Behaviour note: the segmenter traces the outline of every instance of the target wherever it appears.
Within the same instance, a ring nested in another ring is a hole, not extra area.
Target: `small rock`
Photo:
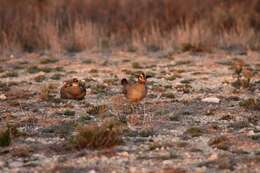
[[[215,97],[208,97],[203,99],[202,98],[202,102],[215,103],[219,103],[220,101],[221,100]]]
[[[0,168],[4,167],[5,166],[5,162],[4,161],[0,161]]]
[[[17,168],[23,166],[23,162],[19,161],[16,161],[9,163],[9,166],[13,168]]]
[[[3,94],[0,95],[0,100],[6,100],[7,97]]]
[[[213,153],[213,154],[209,156],[208,160],[211,161],[217,160],[218,158],[218,154],[217,153]]]
[[[96,171],[94,170],[90,170],[89,173],[96,173]]]

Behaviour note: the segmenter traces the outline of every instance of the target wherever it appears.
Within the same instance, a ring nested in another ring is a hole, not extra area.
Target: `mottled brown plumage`
[[[123,86],[123,92],[128,100],[135,103],[139,102],[146,96],[147,92],[147,88],[146,84],[147,78],[151,77],[149,76],[147,76],[143,73],[141,73],[138,77],[138,81],[135,83],[131,84],[126,80],[128,79],[123,79],[122,78],[121,83]]]
[[[251,80],[251,79],[253,76],[253,70],[250,68],[244,68],[243,71],[243,75],[247,80]]]
[[[244,66],[245,66],[245,62],[241,59],[235,59],[233,63],[233,67],[235,71],[235,75],[236,73],[240,78],[240,75]]]
[[[63,86],[62,87],[60,91],[60,95],[62,99],[70,99],[81,100],[85,97],[86,93],[86,89],[85,84],[81,81],[77,80],[79,79],[74,78],[74,79],[66,81],[65,81]]]

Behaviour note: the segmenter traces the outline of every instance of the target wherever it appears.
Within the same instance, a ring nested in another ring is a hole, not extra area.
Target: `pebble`
[[[96,171],[95,170],[91,170],[87,173],[96,173]]]
[[[220,101],[221,100],[215,97],[208,97],[203,99],[202,98],[202,102],[215,103],[219,103]]]
[[[19,161],[12,161],[14,162],[10,162],[9,165],[10,167],[14,168],[21,167],[23,164],[23,162]]]
[[[4,161],[0,161],[0,168],[3,167],[4,167],[5,163]]]
[[[6,100],[7,97],[3,94],[0,95],[0,100]]]

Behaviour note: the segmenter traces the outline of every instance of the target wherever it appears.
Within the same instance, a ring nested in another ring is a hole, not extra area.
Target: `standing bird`
[[[251,68],[247,67],[248,68],[244,68],[242,73],[245,79],[244,87],[249,87],[250,83],[251,80],[254,74],[253,75],[253,70]]]
[[[69,99],[82,100],[86,95],[86,90],[85,83],[81,81],[80,82],[77,78],[73,78],[72,80],[65,81],[63,86],[62,87],[60,91],[60,95],[62,99]]]
[[[235,59],[233,63],[233,65],[234,71],[237,76],[238,80],[240,79],[241,75],[241,73],[245,65],[245,62],[241,59]]]
[[[143,73],[141,73],[138,77],[138,81],[136,83],[130,84],[126,78],[125,80],[125,78],[121,80],[121,83],[123,87],[123,93],[126,96],[127,100],[133,103],[137,103],[141,101],[146,95],[148,90],[146,85],[147,79],[151,77],[152,76],[147,76]]]

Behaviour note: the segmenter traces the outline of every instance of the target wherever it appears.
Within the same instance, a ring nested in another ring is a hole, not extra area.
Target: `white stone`
[[[208,97],[203,99],[202,98],[202,102],[215,103],[219,103],[220,101],[221,100],[215,97]]]
[[[7,97],[3,94],[0,95],[0,100],[6,100]]]
[[[14,161],[10,163],[9,162],[9,166],[13,168],[21,167],[23,164],[23,162],[18,161]]]
[[[213,154],[209,156],[208,160],[211,161],[217,160],[218,158],[218,154],[217,153],[213,153]]]
[[[90,170],[89,173],[96,173],[96,171],[94,170]]]

